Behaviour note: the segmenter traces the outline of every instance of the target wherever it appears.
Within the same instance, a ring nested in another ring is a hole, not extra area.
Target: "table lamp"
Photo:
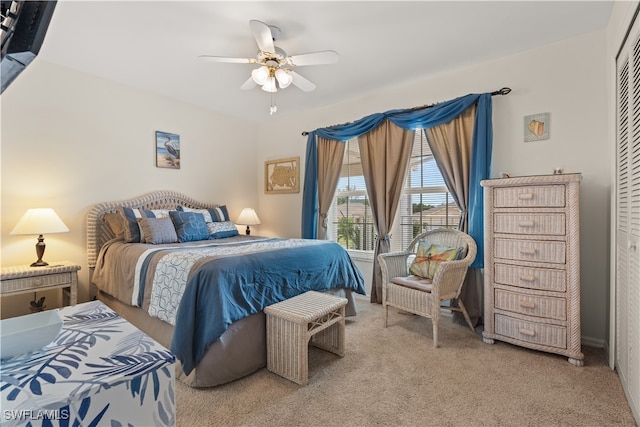
[[[246,225],[246,235],[250,235],[250,225],[257,225],[261,224],[261,223],[254,209],[250,208],[244,208],[241,213],[237,219],[236,223],[240,225]]]
[[[68,232],[69,230],[53,209],[49,208],[37,208],[33,209],[28,209],[9,234],[14,235],[39,235],[36,247],[36,252],[38,257],[37,261],[31,264],[32,267],[48,266],[48,263],[42,260],[46,246],[44,242],[43,234],[58,233]]]

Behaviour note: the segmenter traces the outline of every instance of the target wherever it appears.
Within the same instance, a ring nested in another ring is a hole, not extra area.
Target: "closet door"
[[[615,247],[616,297],[616,338],[615,363],[624,389],[635,416],[639,418],[640,410],[640,24],[636,19],[630,33],[617,59],[617,129],[616,202],[616,243]]]

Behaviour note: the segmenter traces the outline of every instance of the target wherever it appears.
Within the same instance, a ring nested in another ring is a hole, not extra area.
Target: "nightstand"
[[[51,262],[50,265],[43,267],[32,267],[28,265],[7,266],[0,269],[0,296],[23,294],[31,292],[39,292],[50,289],[63,288],[63,302],[66,305],[77,305],[78,270],[82,268],[78,265],[69,261],[61,261],[57,262]],[[69,288],[68,291],[64,288]]]

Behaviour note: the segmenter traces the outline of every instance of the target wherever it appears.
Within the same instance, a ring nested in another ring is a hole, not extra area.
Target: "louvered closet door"
[[[640,415],[640,25],[637,19],[617,60],[617,165],[616,196],[616,320],[616,366],[628,399],[636,417]]]

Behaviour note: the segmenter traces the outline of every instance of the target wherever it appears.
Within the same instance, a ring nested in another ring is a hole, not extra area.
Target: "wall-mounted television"
[[[1,94],[33,60],[39,52],[45,37],[56,4],[56,0],[50,1],[1,1],[1,8],[2,22],[0,26],[1,42],[1,62],[0,66],[1,88]]]

